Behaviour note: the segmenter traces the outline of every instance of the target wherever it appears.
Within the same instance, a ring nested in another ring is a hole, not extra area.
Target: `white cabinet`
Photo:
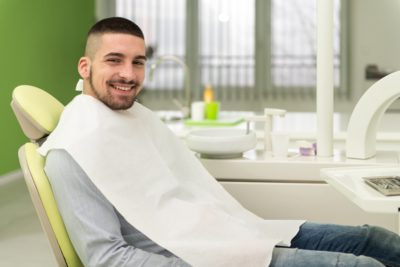
[[[368,224],[381,226],[393,231],[397,231],[397,216],[388,214],[366,213],[339,193],[329,185],[324,183],[309,183],[303,182],[299,183],[259,181],[261,182],[222,181],[221,184],[245,207],[256,214],[267,219],[303,219],[314,222],[331,223],[354,225]]]
[[[294,156],[281,159],[264,155],[258,151],[249,151],[243,158],[224,160],[201,159],[202,163],[212,176],[216,177],[227,190],[245,207],[261,217],[268,219],[303,219],[316,222],[352,225],[361,225],[365,224],[378,225],[397,232],[398,224],[396,214],[369,213],[364,211],[320,178],[320,169],[325,168],[332,168],[356,166],[370,166],[371,168],[390,165],[399,165],[399,153],[389,151],[380,151],[377,156],[368,160],[356,160],[346,159],[342,153],[335,154],[332,158],[304,157]]]

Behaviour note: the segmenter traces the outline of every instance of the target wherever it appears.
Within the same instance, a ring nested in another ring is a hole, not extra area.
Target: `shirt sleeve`
[[[118,266],[158,267],[165,266],[184,267],[191,266],[182,260],[174,256],[168,257],[156,253],[152,253],[136,247],[126,242],[121,233],[121,225],[115,209],[111,204],[94,185],[86,174],[68,153],[64,150],[51,150],[47,156],[45,170],[50,182],[61,215],[72,243],[78,255],[85,266],[107,267]]]

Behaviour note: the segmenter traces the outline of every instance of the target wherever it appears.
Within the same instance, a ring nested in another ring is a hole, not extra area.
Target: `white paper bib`
[[[125,218],[130,223],[154,241],[192,265],[202,267],[244,266],[265,267],[269,264],[274,246],[278,243],[288,244],[297,232],[299,227],[305,221],[279,221],[263,220],[245,209],[232,197],[224,189],[205,169],[193,154],[150,110],[136,102],[131,109],[122,111],[113,111],[92,96],[78,95],[65,109],[57,127],[47,140],[39,149],[39,154],[46,155],[50,149],[65,149],[73,157],[103,194]]]

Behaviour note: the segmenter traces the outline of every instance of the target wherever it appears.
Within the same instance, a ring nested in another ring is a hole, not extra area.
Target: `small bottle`
[[[209,84],[205,87],[203,95],[203,99],[205,103],[205,119],[210,120],[214,120],[218,119],[219,109],[219,102],[215,101],[214,96],[214,92],[212,86]]]
[[[204,102],[208,103],[214,101],[214,92],[212,87],[209,83],[205,88],[203,94],[203,98]]]

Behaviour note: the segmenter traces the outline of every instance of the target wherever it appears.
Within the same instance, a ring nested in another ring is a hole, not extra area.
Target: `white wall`
[[[357,101],[362,94],[374,83],[374,80],[365,80],[365,67],[369,64],[376,64],[383,70],[400,70],[400,0],[347,0],[349,7],[349,27],[348,31],[349,55],[349,69],[350,87],[353,91],[353,101]]]

